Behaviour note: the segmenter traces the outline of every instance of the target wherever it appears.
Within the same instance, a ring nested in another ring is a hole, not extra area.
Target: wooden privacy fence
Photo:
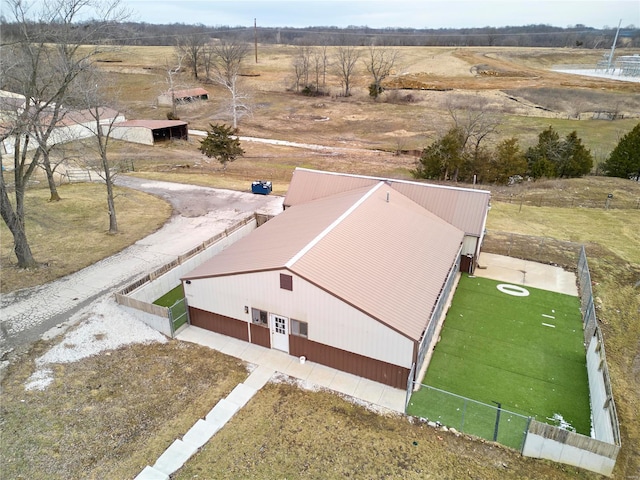
[[[228,228],[194,248],[183,254],[171,262],[166,264],[152,272],[144,276],[120,290],[119,294],[125,296],[139,288],[146,283],[154,280],[205,250],[206,248],[229,235],[254,220],[260,225],[261,218],[263,223],[268,216],[255,214],[247,217]]]
[[[254,214],[248,216],[194,248],[181,255],[174,260],[147,274],[128,285],[115,294],[115,298],[118,304],[129,307],[153,316],[142,321],[164,334],[173,337],[175,333],[174,319],[170,308],[165,307],[131,297],[130,294],[146,284],[152,282],[201,253],[212,245],[229,236],[253,221],[258,225],[263,225],[271,216]]]
[[[169,318],[169,308],[146,302],[129,297],[120,293],[116,293],[115,296],[117,303],[138,310],[154,315],[165,318]]]
[[[544,438],[548,439],[602,456],[612,459],[616,459],[620,446],[601,441],[597,439],[544,423],[532,419],[530,423],[528,433],[538,435]]]

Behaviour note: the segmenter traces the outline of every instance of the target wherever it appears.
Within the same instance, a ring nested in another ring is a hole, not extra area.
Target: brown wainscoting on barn
[[[270,339],[270,329],[266,327],[258,325],[252,323],[250,326],[251,334],[251,343],[259,345],[267,348],[271,348]]]
[[[460,267],[460,271],[466,273],[473,274],[474,269],[475,265],[475,259],[473,255],[462,255],[461,258]]]
[[[315,342],[299,336],[289,335],[290,354],[298,357],[303,356],[308,360],[359,376],[397,388],[406,389],[408,377],[410,373],[409,369],[401,367],[340,349]]]
[[[225,335],[249,342],[247,323],[242,321],[214,313],[201,310],[193,307],[189,307],[189,317],[192,325]]]

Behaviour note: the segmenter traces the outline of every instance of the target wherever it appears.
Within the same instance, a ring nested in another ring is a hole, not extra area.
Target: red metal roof
[[[438,185],[419,182],[320,171],[301,168],[296,168],[286,196],[284,202],[285,207],[296,205],[337,193],[342,192],[383,181],[388,183],[392,189],[396,190],[446,221],[462,230],[468,235],[481,236],[484,228],[490,199],[490,191]]]
[[[264,270],[287,269],[413,340],[420,340],[448,273],[457,260],[464,233],[382,182],[359,188],[291,207],[185,276],[185,280],[247,273]]]

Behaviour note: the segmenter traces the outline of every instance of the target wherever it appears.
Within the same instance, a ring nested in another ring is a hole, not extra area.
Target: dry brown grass
[[[465,437],[442,432],[398,416],[383,416],[346,401],[331,393],[305,391],[288,383],[267,385],[194,457],[175,475],[176,479],[205,478],[209,479],[286,478],[423,479],[444,479],[477,478],[488,479],[528,478],[543,479],[596,478],[596,476],[573,468],[522,457],[516,452],[488,442],[472,441]]]
[[[3,221],[0,225],[0,264],[1,274],[0,288],[3,293],[44,283],[77,271],[118,252],[161,227],[171,214],[171,206],[161,199],[141,192],[116,188],[116,209],[119,228],[119,234],[108,235],[109,221],[106,205],[106,192],[104,184],[63,184],[58,188],[62,201],[49,203],[49,190],[45,188],[35,188],[28,190],[25,196],[26,228],[27,236],[35,258],[40,264],[39,268],[27,270],[18,269],[13,249],[13,238]]]
[[[172,341],[166,344],[136,345],[105,353],[72,364],[54,365],[55,381],[44,391],[25,391],[25,383],[34,370],[34,360],[51,346],[43,342],[36,344],[27,356],[12,364],[2,384],[2,436],[0,460],[1,477],[8,479],[118,479],[133,478],[148,464],[153,464],[159,455],[175,440],[178,433],[184,433],[247,376],[245,366],[228,356],[191,344]]]

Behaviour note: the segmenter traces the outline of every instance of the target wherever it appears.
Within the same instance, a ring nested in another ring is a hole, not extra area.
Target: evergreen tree
[[[640,122],[633,129],[624,136],[619,142],[603,165],[606,175],[612,177],[631,178],[635,178],[636,181],[640,181]]]
[[[415,178],[419,178],[443,180],[447,180],[451,179],[457,182],[457,177],[459,169],[464,161],[464,140],[460,129],[453,128],[446,133],[443,137],[424,149],[420,158],[417,163],[417,168],[411,172]]]
[[[558,133],[550,126],[539,134],[538,139],[538,144],[528,149],[525,155],[528,166],[528,174],[535,179],[544,177],[551,178],[556,177],[556,167],[560,153],[561,148],[560,143],[560,139]]]
[[[208,157],[217,159],[222,165],[224,170],[226,170],[227,164],[233,161],[239,156],[243,156],[245,152],[240,146],[240,142],[237,136],[233,136],[233,129],[226,125],[215,125],[211,124],[206,138],[201,141],[200,151]]]
[[[590,152],[582,143],[581,139],[577,136],[577,132],[573,131],[566,137],[561,144],[561,154],[558,160],[557,173],[560,178],[569,178],[580,177],[590,172],[593,167],[593,158]]]
[[[495,152],[489,163],[485,180],[497,184],[508,184],[510,179],[516,175],[525,176],[527,169],[527,162],[516,138],[511,138],[502,141],[496,148]]]
[[[568,178],[579,177],[590,172],[593,166],[593,158],[590,151],[583,145],[575,130],[561,140],[558,133],[551,126],[541,132],[538,138],[538,144],[528,149],[525,155],[528,166],[528,174],[535,179],[544,177],[549,178]]]

